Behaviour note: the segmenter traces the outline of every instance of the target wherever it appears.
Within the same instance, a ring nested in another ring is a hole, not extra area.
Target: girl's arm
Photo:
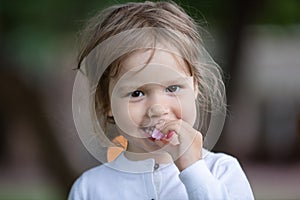
[[[178,136],[179,141],[179,145],[167,145],[164,150],[168,151],[175,161],[175,164],[181,173],[180,174],[180,180],[184,183],[190,199],[244,199],[254,199],[249,183],[240,165],[236,159],[228,155],[219,153],[217,154],[211,153],[205,154],[206,150],[203,150],[202,134],[196,130],[189,124],[181,120],[168,121],[162,129],[162,133],[166,134],[170,131],[175,131]]]
[[[209,153],[208,157],[198,161],[187,168],[181,172],[179,176],[181,180],[185,186],[190,200],[203,199],[231,199],[229,200],[236,199],[250,200],[254,199],[254,197],[249,183],[240,165],[236,159],[230,156],[224,154],[218,153],[220,154]]]

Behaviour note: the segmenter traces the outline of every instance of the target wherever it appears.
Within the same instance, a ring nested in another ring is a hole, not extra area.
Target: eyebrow
[[[125,84],[121,86],[117,89],[117,91],[122,93],[124,91],[131,91],[133,90],[141,87],[148,84],[156,84],[166,86],[177,84],[181,84],[186,82],[190,78],[193,76],[189,76],[189,77],[174,79],[173,79],[158,83],[152,82],[144,83],[136,81],[133,85],[132,82],[127,82],[130,84]]]
[[[172,84],[181,84],[189,80],[189,78],[193,77],[191,76],[187,76],[189,77],[185,77],[183,78],[181,77],[177,79],[173,80],[169,80],[162,83],[160,84],[163,85],[167,85],[165,86]]]

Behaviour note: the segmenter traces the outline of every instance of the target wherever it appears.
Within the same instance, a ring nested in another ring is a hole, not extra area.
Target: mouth
[[[142,128],[145,132],[147,134],[148,138],[154,141],[157,140],[162,140],[160,139],[165,138],[165,135],[157,129],[156,130],[155,126],[150,126],[152,127],[148,127]]]
[[[147,135],[150,140],[154,142],[157,141],[170,141],[170,143],[174,146],[180,144],[178,137],[175,131],[169,131],[169,133],[165,135],[153,126],[154,127],[150,127],[142,128]],[[173,138],[172,140],[170,139]]]

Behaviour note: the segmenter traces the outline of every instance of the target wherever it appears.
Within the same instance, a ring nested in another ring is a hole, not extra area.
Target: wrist
[[[174,162],[177,167],[178,168],[180,172],[192,165],[198,161],[202,159],[202,157],[200,156],[194,156],[193,158],[189,157],[191,158],[186,158],[182,156],[183,157],[181,157]]]

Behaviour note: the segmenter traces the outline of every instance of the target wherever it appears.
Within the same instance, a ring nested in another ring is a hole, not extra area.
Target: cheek
[[[112,108],[112,114],[114,118],[116,124],[121,131],[127,133],[131,133],[134,126],[133,127],[133,122],[130,117],[128,107],[128,103],[116,98],[115,97],[112,101],[111,110]]]
[[[137,104],[131,104],[127,101],[119,100],[115,99],[112,103],[112,113],[114,117],[115,122],[118,127],[122,132],[132,136],[136,137],[138,134],[136,130],[139,126],[140,122],[142,118],[142,107]]]
[[[193,126],[196,120],[197,114],[196,104],[193,93],[192,95],[188,95],[181,99],[181,119],[186,122]]]
[[[139,103],[129,103],[128,106],[128,116],[131,120],[133,124],[135,124],[136,127],[139,127],[143,118],[143,117],[145,114],[145,106],[143,104]]]
[[[193,126],[196,120],[197,113],[196,112],[196,106],[195,101],[192,103],[190,103],[186,105],[185,106],[183,109],[182,119],[188,123],[192,126]]]

